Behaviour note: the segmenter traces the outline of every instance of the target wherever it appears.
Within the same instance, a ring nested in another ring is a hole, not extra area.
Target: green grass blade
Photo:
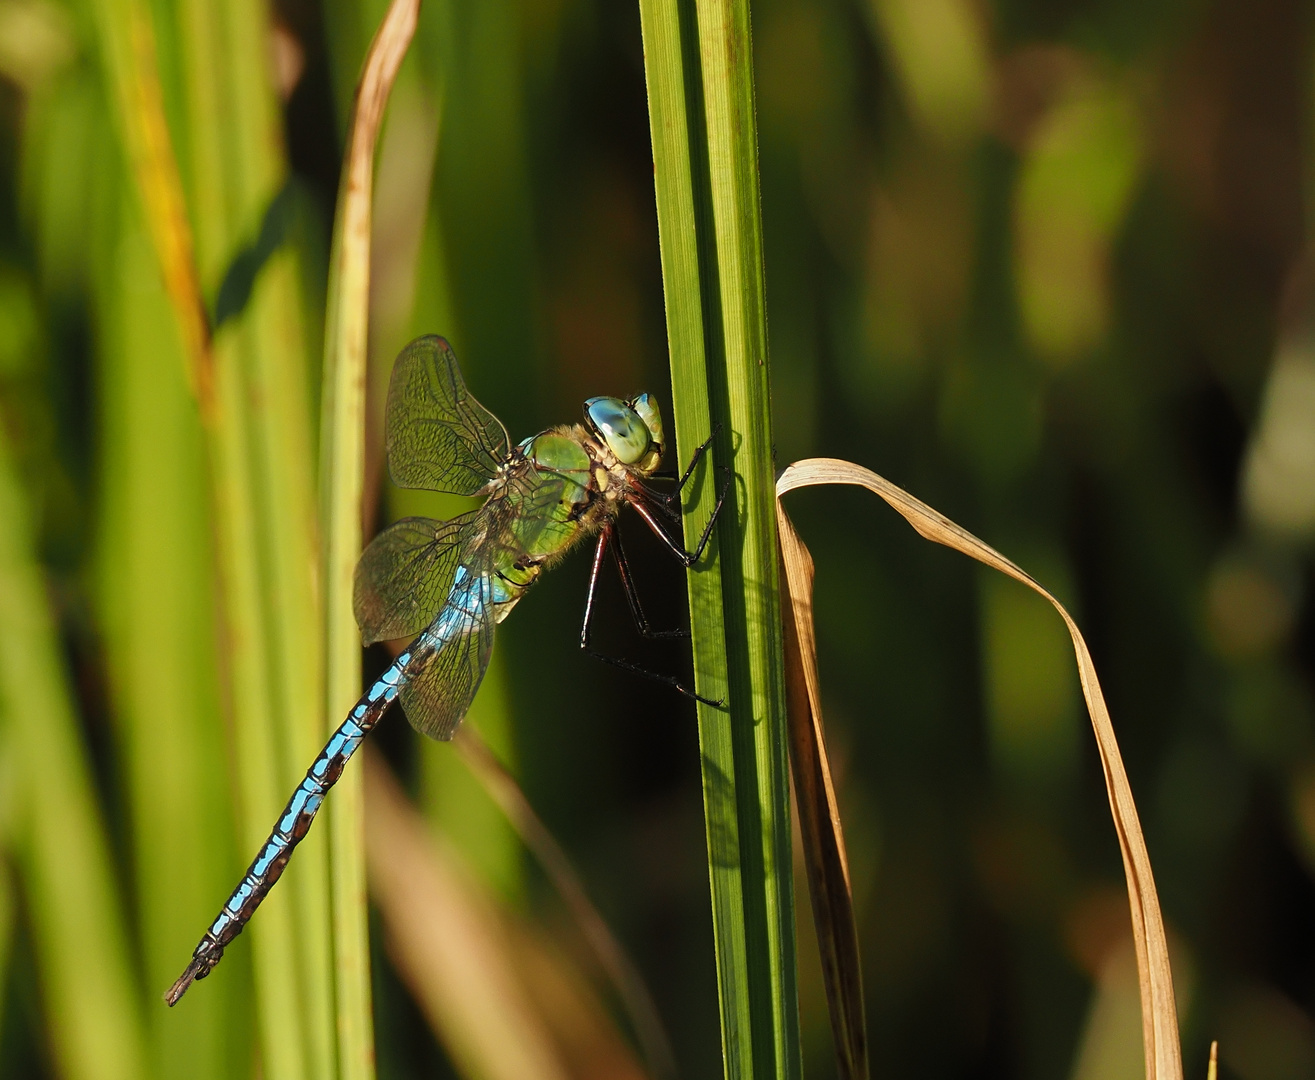
[[[295,254],[277,252],[257,278],[245,312],[227,323],[213,343],[213,400],[201,399],[206,418],[212,516],[223,611],[221,647],[233,722],[240,851],[228,869],[232,881],[263,840],[296,775],[318,746],[319,653],[316,640],[314,463]],[[267,35],[267,14],[259,5],[236,0],[187,0],[178,9],[183,126],[192,209],[201,286],[212,297],[232,257],[250,241],[284,176],[279,116],[261,51],[250,46]],[[286,880],[264,905],[251,931],[262,1066],[266,1075],[283,1080],[330,1074],[333,1058],[326,846],[313,835],[302,847]],[[149,209],[152,195],[138,173],[139,189]]]
[[[224,670],[229,675],[239,782],[239,842],[245,852],[254,851],[320,740],[320,651],[313,629],[319,622],[314,566],[317,534],[312,426],[295,252],[281,250],[261,270],[244,313],[228,323],[213,342],[213,399],[208,394],[207,344],[188,334],[203,289],[213,295],[223,270],[257,231],[267,205],[285,180],[280,117],[263,51],[251,44],[267,40],[269,12],[254,0],[196,0],[179,9],[183,106],[179,108],[189,160],[200,274],[177,266],[191,256],[186,217],[167,211],[180,201],[161,90],[150,10],[141,0],[95,0],[96,21],[117,123],[166,282],[190,352],[207,428],[213,516],[223,609]],[[312,833],[283,885],[264,906],[253,932],[263,1071],[280,1080],[329,1075],[335,1069],[326,844]],[[246,859],[240,855],[231,868],[234,881]]]
[[[318,534],[312,401],[301,313],[298,255],[287,247],[275,253],[256,277],[247,307],[215,336],[215,404],[210,447],[214,476],[214,515],[222,585],[240,797],[240,867],[258,847],[295,782],[322,743],[320,612],[315,569]],[[235,254],[251,242],[286,175],[279,112],[264,56],[250,44],[267,39],[268,11],[250,0],[187,0],[180,12],[191,188],[202,282],[211,297]],[[284,1080],[332,1075],[336,1065],[326,837],[312,831],[280,886],[267,900],[252,927],[262,1059],[266,1073]]]
[[[67,77],[33,114],[25,154],[35,233],[41,236],[42,271],[58,279],[76,264],[87,276],[96,327],[98,484],[95,511],[96,614],[122,777],[135,908],[130,916],[146,990],[144,1024],[148,1073],[157,1077],[220,1077],[250,1063],[250,969],[235,959],[231,976],[178,1014],[165,1011],[157,992],[171,981],[228,888],[235,856],[215,662],[213,582],[201,432],[188,383],[197,384],[195,321],[201,309],[190,264],[170,283],[160,272],[190,246],[177,172],[167,141],[154,143],[154,160],[142,160],[140,138],[152,127],[140,104],[155,101],[155,135],[163,122],[151,69],[138,63],[100,83],[91,70]],[[95,9],[104,68],[113,67],[111,38],[127,29],[125,8],[99,4]],[[148,207],[139,193],[158,190],[163,182],[174,194]],[[114,134],[139,144],[133,152],[114,145]],[[180,310],[180,284],[193,299]]]
[[[360,640],[353,612],[353,574],[362,547],[362,511],[373,182],[375,149],[382,117],[396,74],[415,30],[419,0],[394,0],[369,50],[358,90],[340,188],[329,277],[325,337],[323,416],[321,430],[321,503],[324,526],[323,575],[325,594],[325,728],[334,730],[362,691]],[[328,810],[331,848],[339,1073],[343,1080],[368,1080],[374,1073],[365,871],[363,778],[359,769],[350,769],[341,777]]]
[[[6,1008],[9,1002],[10,970],[18,928],[18,900],[15,881],[8,862],[0,862],[0,1008]],[[0,748],[0,768],[8,777],[13,767],[13,762],[9,755]],[[8,834],[8,821],[0,825],[4,832],[4,846],[7,853],[12,839]],[[0,1040],[0,1049],[4,1049],[5,1043]]]
[[[15,766],[12,774],[21,786],[15,843],[36,950],[54,1057],[60,1074],[74,1080],[136,1080],[149,1075],[135,987],[130,974],[125,929],[111,870],[110,853],[76,720],[44,583],[34,555],[33,527],[3,429],[0,425],[0,723]]]
[[[263,587],[261,612],[271,650],[264,658],[277,753],[275,782],[262,804],[254,805],[248,822],[253,853],[323,742],[323,653],[317,630],[322,621],[322,602],[316,570],[319,551],[315,433],[310,365],[302,322],[300,270],[297,252],[287,246],[272,256],[256,280],[249,304],[239,322],[239,360],[250,407],[253,471],[245,475],[257,513],[256,549]],[[230,133],[224,146],[231,213],[228,259],[255,237],[269,205],[286,182],[287,167],[282,144],[282,121],[267,59],[251,43],[268,40],[270,12],[260,0],[227,0],[218,6],[222,25],[220,118]],[[266,1050],[272,1050],[285,1009],[300,1011],[305,1042],[305,1068],[311,1077],[331,1076],[337,1068],[327,831],[311,830],[280,888],[291,891],[296,972],[293,999],[261,1005]]]
[[[219,417],[212,438],[219,575],[224,589],[225,640],[232,706],[239,809],[238,845],[243,853],[256,850],[268,830],[282,784],[267,657],[269,635],[263,619],[263,587],[258,560],[258,519],[252,491],[245,479],[252,471],[244,388],[237,367],[239,342],[228,343],[222,337],[216,341],[216,411]],[[257,1017],[263,1072],[274,1080],[292,1080],[311,1075],[306,1063],[305,1014],[299,1004],[299,976],[294,940],[298,918],[287,882],[265,900],[250,929],[255,976]],[[299,849],[298,860],[307,854]]]
[[[170,983],[228,888],[235,859],[231,794],[225,770],[224,728],[215,667],[213,558],[209,536],[203,435],[187,383],[174,319],[145,232],[130,200],[124,197],[116,246],[100,271],[102,489],[98,551],[99,589],[108,673],[130,800],[139,941],[148,990],[146,1020],[155,1074],[163,1080],[218,1080],[245,1067],[250,1059],[250,975],[242,957],[179,1010],[165,1011],[157,996]]]
[[[778,593],[763,272],[748,9],[745,0],[640,0],[673,383],[673,404],[682,463],[716,423],[721,425],[714,460],[735,470],[735,482],[715,537],[716,559],[688,575],[697,683],[701,694],[727,700],[727,709],[698,707],[726,1076],[737,1077],[799,1076],[799,1060],[781,626]],[[686,542],[695,541],[715,497],[718,479],[710,469],[687,498]]]

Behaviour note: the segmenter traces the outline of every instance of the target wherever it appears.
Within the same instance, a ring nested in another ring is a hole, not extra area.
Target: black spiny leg
[[[695,451],[691,458],[690,462],[678,481],[676,491],[681,491],[692,474],[698,463],[709,449],[720,430],[721,426],[719,423],[714,425],[708,437]]]
[[[675,490],[669,493],[660,493],[649,490],[645,491],[657,502],[669,503],[676,499],[682,491],[699,462],[711,446],[716,436],[720,432],[721,424],[716,424],[709,436],[695,451],[685,471],[678,477],[673,470],[669,471],[665,470],[652,474],[651,478],[676,481]]]
[[[642,607],[637,589],[632,579],[628,562],[624,552],[619,526],[613,526],[609,533],[613,555],[637,631],[643,638],[651,640],[665,640],[691,637],[688,630],[655,631],[651,628]]]
[[[723,483],[716,503],[700,537],[699,543],[693,552],[689,552],[663,529],[654,516],[654,507],[647,503],[648,494],[632,499],[630,504],[643,518],[650,528],[688,569],[696,564],[705,550],[713,528],[725,502],[733,475],[729,469],[721,469],[724,475]],[[681,481],[682,486],[690,473],[688,469]]]
[[[609,542],[613,539],[614,526],[608,525],[600,535],[592,565],[581,633],[580,646],[585,653],[597,659],[633,673],[667,685],[684,695],[702,703],[715,707],[722,707],[725,702],[706,698],[687,688],[675,677],[652,672],[626,660],[606,655],[591,648],[589,643],[591,618],[596,587]],[[637,597],[632,603],[632,612],[636,610]],[[632,594],[627,587],[627,597]]]

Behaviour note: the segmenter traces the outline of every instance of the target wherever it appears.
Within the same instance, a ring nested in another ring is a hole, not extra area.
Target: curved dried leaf
[[[783,618],[791,766],[804,849],[806,870],[837,1056],[837,1071],[842,1080],[866,1080],[869,1074],[864,1002],[857,932],[843,831],[824,738],[812,611],[813,562],[778,501],[778,530],[782,568],[781,583],[783,607],[789,614]]]
[[[1070,631],[1083,691],[1096,739],[1127,881],[1141,993],[1146,1074],[1150,1080],[1182,1080],[1182,1067],[1174,995],[1165,929],[1145,840],[1109,714],[1088,647],[1071,615],[1044,587],[1014,563],[952,521],[877,474],[846,461],[818,457],[794,463],[783,471],[777,482],[777,498],[799,487],[832,484],[858,485],[878,495],[903,516],[921,536],[970,556],[1033,589],[1052,604]]]

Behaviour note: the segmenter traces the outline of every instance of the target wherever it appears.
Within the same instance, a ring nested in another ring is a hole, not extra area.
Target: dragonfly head
[[[608,447],[621,463],[644,475],[655,471],[661,459],[663,448],[663,435],[661,417],[657,405],[648,394],[643,394],[630,401],[611,397],[598,397],[587,400],[585,404],[585,417],[591,429]]]

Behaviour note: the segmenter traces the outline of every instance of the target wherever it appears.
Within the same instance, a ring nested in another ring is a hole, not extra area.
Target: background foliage
[[[1060,596],[1087,630],[1118,729],[1175,943],[1188,1073],[1220,1037],[1224,1076],[1276,1080],[1315,1073],[1315,728],[1310,550],[1315,528],[1315,374],[1308,239],[1311,20],[1296,1],[759,0],[753,10],[777,458],[845,456],[893,478],[1009,554]],[[228,714],[216,625],[217,531],[207,515],[208,448],[130,174],[113,66],[134,46],[132,4],[0,0],[0,994],[0,1076],[312,1076],[327,1036],[310,930],[315,854],[307,847],[280,888],[299,939],[295,1046],[257,1010],[247,941],[173,1012],[158,1001],[271,819]],[[858,492],[797,494],[790,511],[815,556],[823,683],[852,860],[876,1068],[887,1076],[1137,1077],[1140,1035],[1118,856],[1061,626],[1037,600],[917,541]],[[440,331],[454,341],[473,389],[517,438],[575,416],[584,396],[649,389],[670,400],[638,6],[582,0],[430,0],[393,99],[379,160],[371,347],[375,411],[393,354],[415,332]],[[253,416],[277,394],[283,412],[247,433],[266,579],[309,589],[295,554],[308,478],[277,472],[288,439],[313,441],[329,226],[351,89],[383,5],[365,0],[203,4],[145,4],[217,342],[245,360]],[[576,654],[585,564],[576,558],[549,576],[506,625],[472,721],[514,767],[652,986],[684,1076],[718,1076],[719,1045],[693,709]],[[422,743],[395,717],[377,737],[412,794],[476,873],[485,902],[523,913],[569,955],[586,956],[559,904],[450,749]],[[389,960],[408,948],[377,925],[374,993],[380,1076],[475,1074],[469,1055],[434,1035]],[[296,642],[311,593],[265,600],[270,712],[315,717],[318,682]],[[807,916],[799,920],[805,1073],[824,1077],[832,1062]],[[678,572],[630,529],[655,623],[682,619]],[[310,756],[291,726],[257,759],[280,799]],[[453,511],[383,485],[376,426],[366,481],[378,486],[378,518]],[[619,589],[609,582],[599,636],[635,651]],[[675,646],[647,654],[654,667],[689,663]]]

